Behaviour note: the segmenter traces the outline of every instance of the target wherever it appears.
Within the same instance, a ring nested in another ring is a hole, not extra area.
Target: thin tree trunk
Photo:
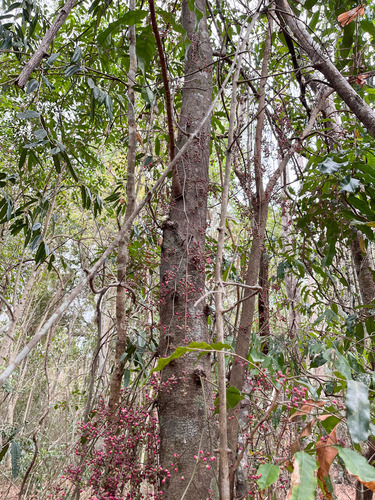
[[[289,338],[295,338],[299,332],[301,317],[301,315],[297,307],[300,302],[300,293],[297,280],[295,276],[290,271],[286,270],[284,283],[285,283],[288,311],[288,332]],[[293,238],[291,233],[292,227],[292,218],[290,202],[287,193],[287,187],[289,183],[289,170],[287,166],[284,175],[284,203],[281,221],[281,234],[283,242],[283,249],[284,253],[292,252]]]
[[[262,151],[262,135],[264,122],[265,108],[265,89],[267,81],[268,62],[271,51],[272,25],[269,18],[269,24],[265,46],[262,67],[260,89],[259,88],[258,116],[256,129],[254,167],[255,171],[256,193],[253,203],[254,212],[253,229],[253,239],[251,247],[246,278],[246,285],[251,286],[258,284],[260,261],[263,250],[263,246],[268,210],[268,200],[266,197],[263,185],[262,162],[261,149]],[[245,300],[243,303],[238,334],[236,341],[236,354],[246,358],[249,347],[250,339],[250,335],[255,309],[255,293],[251,290],[245,287],[244,296]],[[241,391],[243,386],[246,368],[245,363],[235,360],[231,372],[229,385],[237,388]],[[228,440],[230,448],[235,452],[237,448],[238,422],[236,418],[230,420],[228,431]],[[232,485],[234,477],[232,473]]]
[[[259,280],[259,284],[262,289],[259,293],[258,300],[259,333],[261,337],[265,338],[262,348],[263,354],[268,352],[270,330],[269,317],[269,257],[268,252],[264,250],[262,253],[260,260]]]
[[[160,313],[161,335],[159,350],[162,356],[169,355],[178,345],[185,345],[193,341],[209,341],[207,322],[208,308],[203,300],[197,301],[204,294],[205,282],[205,243],[210,145],[210,124],[205,122],[188,150],[177,164],[177,170],[183,194],[173,193],[169,216],[163,225],[163,239],[161,261]],[[159,393],[158,401],[161,437],[160,457],[163,469],[177,468],[162,487],[164,500],[204,499],[208,497],[213,471],[193,458],[202,450],[206,453],[213,449],[208,427],[207,414],[212,403],[212,388],[209,383],[211,369],[209,356],[205,356],[195,365],[196,356],[188,355],[169,364],[162,372],[163,389]],[[188,134],[194,131],[210,109],[212,102],[212,75],[211,70],[212,54],[205,14],[205,1],[199,0],[195,5],[204,14],[196,31],[196,15],[189,10],[187,0],[182,1],[182,23],[191,42],[185,65],[185,81],[182,93],[182,101],[179,128]],[[180,132],[177,144],[178,151],[186,141],[187,136]]]
[[[224,315],[223,308],[224,286],[222,279],[222,269],[228,201],[229,197],[229,188],[233,159],[233,152],[235,125],[235,120],[237,104],[237,83],[240,73],[242,58],[240,53],[237,63],[233,81],[228,133],[228,143],[225,167],[225,172],[221,205],[220,224],[218,230],[217,250],[215,268],[215,282],[216,292],[215,299],[216,321],[216,330],[217,342],[224,343]],[[226,378],[225,357],[224,353],[220,352],[217,354],[218,360],[218,377],[219,399],[219,452],[220,456],[219,471],[219,487],[221,500],[230,500],[230,494],[229,467],[227,424]],[[250,33],[249,28],[244,38],[245,43]]]
[[[125,363],[124,356],[126,348],[128,325],[128,319],[126,311],[126,305],[127,291],[125,286],[127,270],[128,255],[128,247],[131,228],[130,226],[120,239],[118,247],[117,264],[118,269],[117,274],[119,286],[117,287],[116,302],[116,318],[117,338],[115,354],[115,363],[110,383],[110,389],[109,408],[113,413],[119,401]],[[136,203],[135,186],[135,161],[137,140],[136,131],[135,106],[135,94],[133,88],[136,76],[137,67],[136,44],[136,38],[135,25],[129,27],[129,52],[130,64],[128,74],[128,107],[127,112],[129,137],[128,142],[127,167],[127,183],[126,187],[127,199],[127,203],[124,224],[128,221],[134,211]],[[129,0],[129,10],[135,10],[135,0]]]

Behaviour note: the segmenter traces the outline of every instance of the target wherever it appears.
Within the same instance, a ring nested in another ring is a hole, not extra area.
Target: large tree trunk
[[[174,176],[178,176],[173,185],[182,187],[182,193],[173,190],[169,216],[163,225],[163,238],[161,262],[160,311],[161,335],[159,351],[162,356],[168,355],[178,346],[187,344],[193,341],[208,341],[207,309],[204,299],[197,303],[204,293],[205,281],[205,243],[210,143],[210,124],[206,122],[200,130],[191,146],[178,163]],[[162,387],[158,399],[161,441],[160,456],[163,469],[172,469],[170,476],[162,486],[164,500],[170,499],[181,500],[187,487],[185,499],[199,500],[208,498],[213,469],[201,464],[196,465],[194,455],[199,455],[199,450],[212,451],[212,444],[206,418],[212,405],[212,386],[205,381],[210,380],[210,359],[206,355],[195,364],[197,355],[187,355],[167,365],[162,374]],[[204,14],[196,31],[196,15],[188,10],[187,0],[182,1],[182,24],[192,42],[187,56],[179,127],[188,134],[194,131],[208,112],[212,101],[212,77],[211,70],[212,54],[205,14],[205,1],[199,0],[195,4]],[[188,136],[180,132],[176,147],[180,150]]]

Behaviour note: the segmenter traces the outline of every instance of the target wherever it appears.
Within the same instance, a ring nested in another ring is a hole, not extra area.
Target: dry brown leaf
[[[375,491],[375,481],[367,482],[361,480],[358,476],[354,476],[357,480],[361,482],[365,486],[372,491]]]
[[[329,492],[324,478],[328,476],[330,467],[338,452],[332,445],[336,445],[337,441],[336,426],[327,437],[326,441],[319,441],[316,443],[317,455],[317,461],[319,466],[318,471],[318,477],[322,483],[325,494],[328,500],[332,500],[333,498],[331,493]],[[325,415],[324,417],[328,417],[330,415]]]
[[[302,415],[306,415],[310,413],[311,413],[311,411],[318,407],[322,407],[326,404],[325,403],[324,401],[315,401],[312,399],[308,399],[305,404],[290,417],[289,420],[292,421],[297,417]]]
[[[316,419],[314,418],[305,426],[301,433],[299,437],[302,438],[302,437],[306,437],[310,435],[312,431],[312,428],[314,424],[316,421]]]
[[[143,146],[143,141],[141,136],[139,132],[137,130],[136,135],[137,139],[139,143]]]
[[[286,500],[290,500],[292,495],[292,491],[294,487],[300,484],[300,476],[299,465],[296,459],[294,459],[293,464],[293,472],[291,477],[291,481],[290,490],[289,490],[287,495]]]
[[[365,10],[365,4],[362,3],[362,4],[350,10],[339,15],[337,19],[343,28],[360,15],[363,15]]]
[[[368,76],[368,74],[364,74],[362,75],[357,75],[356,82],[358,85],[363,86],[367,83],[366,80]]]
[[[293,442],[292,443],[290,447],[290,451],[291,455],[293,455],[299,451],[301,450],[299,439],[298,439]]]

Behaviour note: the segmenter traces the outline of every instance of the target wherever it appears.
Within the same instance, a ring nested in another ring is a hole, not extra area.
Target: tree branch
[[[332,87],[367,129],[370,134],[375,138],[375,113],[355,91],[345,78],[322,50],[319,43],[314,40],[301,21],[295,16],[286,0],[276,0],[277,9],[283,18],[301,47],[310,59],[313,67],[321,72],[326,78]]]
[[[56,36],[59,30],[68,16],[71,10],[75,7],[77,0],[67,0],[65,4],[59,13],[55,21],[46,33],[39,47],[29,61],[26,63],[19,76],[15,81],[15,85],[22,89],[24,88],[31,74],[40,63],[43,58],[47,53],[48,48]]]

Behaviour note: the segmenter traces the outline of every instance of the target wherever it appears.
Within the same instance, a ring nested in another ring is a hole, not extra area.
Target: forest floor
[[[345,479],[344,482],[340,484],[334,484],[334,493],[338,500],[355,500],[355,488],[354,484],[348,484]],[[19,488],[11,484],[2,483],[0,486],[0,500],[19,500]],[[319,493],[316,500],[324,500],[325,498],[323,494]],[[35,496],[31,497],[22,497],[26,500],[27,498],[30,500],[38,500]]]

